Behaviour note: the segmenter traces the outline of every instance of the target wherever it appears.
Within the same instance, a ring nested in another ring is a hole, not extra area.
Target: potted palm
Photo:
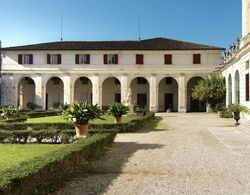
[[[66,118],[75,125],[76,134],[78,138],[83,138],[87,136],[89,124],[89,121],[96,119],[104,119],[100,117],[102,116],[102,112],[98,105],[94,105],[86,103],[80,103],[78,104],[74,104],[70,106],[69,107],[65,112]]]
[[[127,114],[127,113],[129,109],[128,107],[120,103],[115,103],[111,105],[108,111],[109,114],[115,117],[115,118],[114,122],[117,123],[121,123],[122,121],[122,116],[126,114]]]
[[[249,113],[249,109],[247,107],[240,104],[233,104],[229,106],[229,110],[233,113],[235,121],[236,121],[235,125],[237,126],[241,124],[238,122],[240,119],[240,113],[244,113],[247,114]]]

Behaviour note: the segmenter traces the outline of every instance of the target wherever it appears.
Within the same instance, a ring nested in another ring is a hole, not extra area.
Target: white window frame
[[[79,54],[79,64],[87,64],[87,55],[85,54]],[[82,62],[82,60],[83,60],[83,61]]]
[[[30,54],[23,54],[23,64],[29,64],[30,60]],[[26,61],[27,60],[29,61]]]
[[[51,64],[58,64],[59,60],[58,58],[58,54],[51,54]],[[57,59],[56,60],[54,63],[53,59]]]
[[[115,54],[107,54],[107,63],[110,64],[116,64],[116,58]]]

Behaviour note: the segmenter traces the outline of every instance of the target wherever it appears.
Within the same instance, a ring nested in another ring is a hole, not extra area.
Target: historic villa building
[[[58,103],[91,102],[94,104],[98,104],[104,108],[115,102],[123,102],[128,89],[131,89],[133,102],[138,106],[145,107],[152,111],[165,111],[169,109],[176,112],[205,111],[205,106],[203,102],[196,101],[191,98],[191,92],[194,85],[205,75],[215,71],[218,68],[223,48],[192,43],[163,38],[156,38],[138,41],[65,41],[4,48],[3,53],[2,86],[2,105],[15,105],[21,108],[26,108],[28,103],[32,102],[40,106],[44,109],[50,109],[54,107],[58,107]]]
[[[222,68],[222,72],[226,80],[227,90],[227,105],[234,103],[239,103],[244,105],[250,108],[250,85],[249,87],[250,77],[249,78],[250,70],[249,66],[250,56],[250,0],[242,0],[242,38],[237,41],[237,43],[230,47],[229,51],[225,52],[225,56]]]

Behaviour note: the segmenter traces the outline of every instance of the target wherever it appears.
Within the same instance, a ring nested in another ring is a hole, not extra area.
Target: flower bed
[[[105,151],[105,147],[109,146],[113,143],[116,133],[115,131],[111,131],[107,133],[99,133],[77,142],[73,144],[67,144],[57,149],[40,156],[22,162],[16,165],[4,170],[0,171],[0,194],[17,194],[21,192],[24,194],[29,194],[38,193],[40,194],[47,193],[56,186],[60,184],[63,180],[68,179],[72,176],[77,167],[81,166],[81,169],[84,169],[84,166],[87,166],[87,162],[92,159],[97,157]]]

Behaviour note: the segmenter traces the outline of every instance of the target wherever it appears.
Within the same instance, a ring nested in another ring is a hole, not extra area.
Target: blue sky
[[[241,35],[241,0],[0,0],[0,37],[3,47],[44,42],[56,41],[60,40],[60,18],[63,17],[63,30],[64,40],[134,40],[138,39],[138,17],[140,14],[141,20],[141,35],[142,39],[157,37],[165,37],[226,47],[233,42]]]

